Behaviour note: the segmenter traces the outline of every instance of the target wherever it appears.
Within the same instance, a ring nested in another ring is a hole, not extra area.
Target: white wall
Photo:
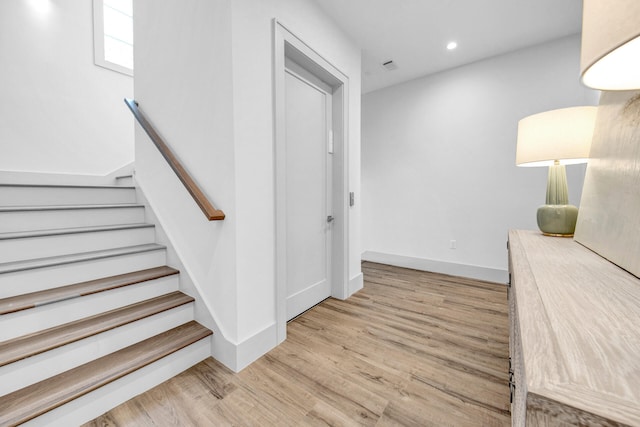
[[[135,75],[135,96],[141,107],[217,207],[228,215],[223,222],[207,222],[142,132],[136,130],[136,158],[138,182],[215,320],[213,355],[233,369],[240,369],[276,344],[276,327],[275,241],[273,75],[272,18],[278,18],[290,25],[291,29],[352,79],[350,121],[352,189],[359,191],[359,132],[360,71],[359,52],[310,0],[203,0],[173,1],[136,0],[134,5],[136,70]],[[350,277],[359,278],[360,242],[353,241],[350,256]],[[359,237],[358,211],[353,209],[350,217],[354,240]]]
[[[238,333],[241,340],[247,339],[275,324],[275,266],[274,167],[273,56],[273,17],[280,22],[349,78],[349,167],[350,171],[349,184],[351,190],[359,193],[360,85],[360,51],[324,14],[313,1],[287,0],[235,0],[233,4],[233,39],[235,139],[236,143],[237,237]],[[350,210],[350,229],[349,278],[360,278],[359,205]]]
[[[93,18],[91,1],[63,0],[2,0],[0,5],[0,79],[2,86],[0,101],[0,170],[105,175],[133,161],[133,118],[123,103],[123,98],[133,96],[133,78],[94,65],[93,48]]]
[[[580,105],[597,105],[598,92],[585,89],[579,82],[579,36],[570,37],[496,57],[363,95],[362,116],[363,258],[454,274],[498,281],[506,280],[507,256],[505,244],[508,228],[537,229],[535,217],[537,207],[545,202],[547,168],[516,168],[515,151],[518,120],[532,114],[552,109]],[[567,166],[571,204],[579,204],[585,166]],[[450,249],[450,240],[455,240],[457,249]]]

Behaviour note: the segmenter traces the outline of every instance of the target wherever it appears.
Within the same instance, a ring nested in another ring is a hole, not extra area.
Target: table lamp
[[[583,16],[581,58],[581,68],[582,82],[587,86],[595,89],[608,90],[627,90],[640,88],[640,0],[583,0]]]
[[[544,235],[569,237],[573,236],[577,220],[578,208],[568,203],[568,190],[565,165],[570,164],[585,163],[588,159],[595,122],[597,107],[583,106],[553,110],[529,116],[519,121],[516,154],[516,165],[521,166],[549,166],[546,201],[537,211],[537,224]]]

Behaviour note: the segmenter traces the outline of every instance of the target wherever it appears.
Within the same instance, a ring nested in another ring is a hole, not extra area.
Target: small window
[[[133,19],[132,0],[93,0],[94,20],[94,42],[95,64],[109,69],[133,76]]]

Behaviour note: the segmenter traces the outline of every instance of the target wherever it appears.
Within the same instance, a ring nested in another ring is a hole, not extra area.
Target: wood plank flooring
[[[505,426],[510,425],[508,378],[508,311],[505,285],[501,285],[371,263],[364,263],[365,288],[346,301],[328,299],[289,323],[287,341],[236,375],[212,359],[208,359],[176,377],[108,412],[85,426],[327,426]]]

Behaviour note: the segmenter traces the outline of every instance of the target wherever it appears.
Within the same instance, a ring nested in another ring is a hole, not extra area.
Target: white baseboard
[[[212,341],[212,357],[233,371],[237,373],[278,345],[277,340],[277,326],[275,322],[241,342],[236,344],[229,341],[219,334],[214,333]]]
[[[364,284],[364,278],[362,272],[361,272],[349,280],[349,286],[348,295],[350,296],[354,294],[356,292],[363,288]]]
[[[508,280],[508,272],[505,270],[479,266],[454,263],[442,261],[398,255],[371,251],[365,251],[362,255],[362,260],[401,267],[450,275],[470,278],[497,283],[506,284]]]
[[[237,372],[237,345],[226,339],[224,335],[217,330],[217,325],[214,325],[214,327],[210,327],[214,332],[211,343],[211,356],[216,360],[235,372]]]
[[[275,322],[243,341],[237,345],[237,364],[234,370],[236,372],[240,371],[275,347],[277,346],[277,325]]]

